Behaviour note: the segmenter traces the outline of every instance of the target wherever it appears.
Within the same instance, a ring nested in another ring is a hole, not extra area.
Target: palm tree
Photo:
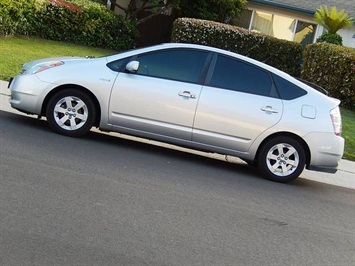
[[[352,18],[343,10],[338,11],[336,7],[332,7],[330,10],[325,6],[321,6],[316,12],[314,16],[314,20],[321,25],[328,31],[320,37],[318,38],[317,42],[328,42],[342,45],[342,40],[341,36],[337,34],[337,31],[345,27],[352,25],[354,22]]]

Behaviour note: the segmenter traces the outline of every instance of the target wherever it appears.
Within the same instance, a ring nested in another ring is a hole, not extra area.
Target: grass
[[[342,135],[345,140],[345,145],[344,158],[354,161],[355,161],[355,112],[346,109],[342,109],[341,111],[342,117],[342,122],[343,128]]]
[[[115,53],[115,51],[89,47],[68,43],[58,42],[36,38],[18,37],[0,37],[0,80],[5,80],[7,81],[12,77],[20,73],[22,65],[27,62],[42,58],[61,56],[101,56]]]
[[[0,80],[8,80],[12,77],[20,73],[21,66],[25,63],[36,59],[49,57],[62,56],[101,56],[114,53],[114,51],[83,46],[67,43],[51,41],[42,39],[21,37],[6,37],[4,38],[0,38]],[[344,158],[355,161],[355,112],[346,109],[342,109],[343,131],[343,136],[345,139],[345,147]]]

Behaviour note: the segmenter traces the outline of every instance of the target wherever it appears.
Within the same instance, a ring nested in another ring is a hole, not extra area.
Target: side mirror
[[[137,61],[133,61],[129,62],[126,66],[126,70],[131,73],[136,73],[138,71],[139,67],[139,62]]]

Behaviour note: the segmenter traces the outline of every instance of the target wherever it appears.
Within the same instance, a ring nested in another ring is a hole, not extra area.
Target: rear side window
[[[307,94],[307,91],[306,91],[294,84],[290,82],[283,78],[273,74],[273,78],[274,80],[281,99],[286,100],[290,100],[295,99],[299,97],[303,96]]]
[[[232,90],[249,93],[265,96],[269,96],[272,85],[272,81],[269,73],[250,64],[231,58],[219,55],[217,60],[210,84],[211,86],[216,87]]]
[[[182,49],[175,49],[171,50],[166,50],[140,55],[136,58],[139,63],[139,67],[137,74],[154,77],[174,80],[192,83],[201,83],[200,79],[204,69],[205,69],[208,52],[196,50]]]

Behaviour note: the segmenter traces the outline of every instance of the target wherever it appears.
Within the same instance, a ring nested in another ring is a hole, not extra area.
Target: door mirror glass
[[[131,73],[136,73],[138,71],[139,67],[139,62],[137,61],[133,61],[129,62],[126,66],[126,70]]]

